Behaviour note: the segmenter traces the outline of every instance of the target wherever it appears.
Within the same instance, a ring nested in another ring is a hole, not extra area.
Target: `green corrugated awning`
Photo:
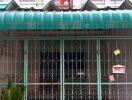
[[[82,11],[70,12],[72,11],[66,12],[62,12],[64,11],[58,12],[54,12],[30,11],[0,11],[0,30],[54,30],[63,29],[67,30],[78,29],[109,29],[128,28],[132,28],[132,10],[117,10],[115,11],[110,10],[106,11]]]

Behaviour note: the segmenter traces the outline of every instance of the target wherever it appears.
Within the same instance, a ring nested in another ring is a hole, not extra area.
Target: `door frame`
[[[61,55],[63,55],[62,58],[62,62],[61,60],[62,64],[60,67],[62,68],[63,75],[61,83],[62,81],[62,88],[63,90],[62,91],[63,99],[60,100],[65,100],[65,84],[63,83],[65,83],[64,68],[64,54],[65,50],[64,52],[65,45],[64,44],[65,40],[95,40],[96,42],[96,54],[97,66],[96,64],[97,70],[97,94],[98,98],[97,96],[98,100],[102,100],[102,93],[101,78],[101,70],[100,55],[100,39],[98,38],[89,38],[87,37],[83,38],[85,37],[81,37],[77,36],[79,37],[72,37],[74,38],[69,37],[65,37],[61,39],[61,48],[62,46],[61,51]]]

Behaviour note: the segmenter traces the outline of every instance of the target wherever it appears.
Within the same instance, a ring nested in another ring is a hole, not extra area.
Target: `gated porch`
[[[86,21],[89,17],[90,13],[86,12],[85,17],[76,13],[72,15],[66,12],[67,18],[62,17],[63,21],[62,26],[47,26],[52,24],[56,21],[53,17],[46,22],[46,25],[39,27],[39,25],[43,25],[45,23],[41,22],[40,24],[33,24],[36,17],[35,14],[33,17],[32,12],[24,14],[25,17],[12,26],[11,24],[6,23],[7,21],[13,23],[14,18],[19,18],[21,14],[23,15],[23,12],[18,13],[18,16],[10,12],[9,15],[2,15],[5,19],[1,20],[3,24],[0,27],[1,31],[0,32],[1,36],[0,37],[0,86],[5,86],[8,82],[3,78],[9,73],[14,84],[18,83],[20,84],[24,84],[26,88],[24,99],[27,100],[132,100],[131,92],[132,94],[132,73],[131,75],[132,67],[132,38],[131,31],[132,33],[131,25],[131,10],[126,13],[120,11],[117,17],[117,12],[113,10],[112,14],[105,12],[98,13],[97,14],[94,11],[92,16],[96,17],[102,14],[99,21],[95,20],[87,20],[87,24],[90,21],[91,24],[84,25],[83,23],[79,24],[78,21],[83,17],[82,22]],[[112,72],[112,66],[118,64],[126,66],[126,72],[124,73],[116,74]],[[103,13],[107,16],[105,20],[111,19],[116,20],[116,23],[107,23],[101,19],[104,17]],[[43,17],[47,18],[47,16],[57,16],[60,12],[55,15],[50,12],[46,15],[47,11]],[[72,26],[71,22],[75,22],[71,17],[75,16],[76,20],[78,20],[75,27]],[[110,74],[114,76],[115,81],[111,82],[109,78]],[[116,56],[113,51],[120,50],[120,54]],[[71,21],[70,24],[65,24],[64,21]],[[22,78],[22,82],[18,81]],[[100,26],[102,22],[104,25]],[[110,17],[110,15],[114,17]],[[91,23],[96,22],[93,24]]]

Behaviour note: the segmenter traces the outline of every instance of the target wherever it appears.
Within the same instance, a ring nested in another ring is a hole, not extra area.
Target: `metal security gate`
[[[28,41],[29,48],[28,49],[28,55],[29,55],[28,59],[29,63],[28,68],[29,66],[28,73],[28,100],[61,100],[60,90],[61,86],[61,80],[60,60],[60,40],[30,40],[32,41]]]
[[[18,38],[8,38],[8,40],[1,39],[0,44],[0,70],[1,74],[0,81],[0,86],[4,86],[8,82],[3,79],[7,73],[11,75],[12,81],[14,83],[24,84],[26,87],[25,95],[24,99],[27,100],[132,100],[131,92],[132,94],[132,73],[131,75],[132,67],[132,39],[130,38],[99,38],[89,38],[85,37],[71,38],[67,37],[57,38],[48,38],[44,37],[32,38],[33,37],[26,38],[24,37],[20,39]],[[121,65],[125,66],[126,72],[124,73],[113,73],[111,67],[115,65]],[[114,51],[118,50],[121,52],[115,56]],[[111,81],[110,76],[113,75],[114,81]],[[18,80],[23,79],[23,82]]]
[[[105,40],[100,40],[100,46],[101,64],[101,70],[102,92],[102,97],[106,100],[132,100],[132,73],[131,75],[132,69],[132,40],[130,39],[121,39],[117,38],[119,39],[112,39],[108,40],[104,39]],[[112,70],[112,66],[114,65],[121,65],[125,66],[126,73],[115,73],[113,74]],[[110,75],[113,75],[114,78],[114,81],[111,81],[109,78]],[[114,54],[114,51],[117,51],[117,55]]]
[[[75,39],[71,40],[64,40],[64,75],[65,98],[65,100],[97,100],[98,97],[97,92],[97,67],[96,46],[96,40],[80,40]]]
[[[97,58],[96,53],[97,49],[96,40],[75,40],[77,39],[69,40],[57,40],[51,39],[53,40],[29,40],[28,43],[28,95],[28,100],[89,100],[97,100],[98,98],[98,82],[97,77],[99,77],[97,74]]]

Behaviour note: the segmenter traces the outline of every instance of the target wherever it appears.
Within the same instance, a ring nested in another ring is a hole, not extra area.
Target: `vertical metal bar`
[[[9,46],[9,54],[11,55],[7,57],[9,58],[9,64],[10,64],[10,60],[12,63],[14,62],[12,62],[13,61],[13,48]],[[12,64],[10,65],[9,73],[10,73],[11,77],[15,77],[13,76],[14,73],[12,71],[15,69],[13,68]],[[12,41],[9,41],[14,44],[14,41],[12,40]],[[10,57],[10,56],[12,56]]]
[[[79,67],[80,65],[80,73],[81,73],[83,73],[83,69],[81,65],[82,59],[82,54],[81,56],[82,49],[81,51],[82,48],[81,47],[82,43],[81,45],[81,39],[79,42],[79,51],[80,55],[79,53],[80,59],[78,59],[80,64]],[[81,98],[80,99],[82,100],[82,85],[80,84],[80,89]],[[80,74],[80,82],[81,84],[82,80],[82,75]],[[82,70],[81,71],[81,69],[82,69]]]
[[[28,40],[24,40],[24,85],[26,89],[25,90],[24,96],[24,100],[27,100],[27,94],[28,90],[27,89],[28,75]]]
[[[64,82],[65,78],[64,74],[65,76],[64,71],[64,42],[63,37],[60,41],[60,84],[61,82],[60,87],[61,87],[60,90],[60,96],[61,100],[65,100],[65,89]]]
[[[7,50],[7,51],[6,55],[7,53],[7,60],[6,58],[7,62],[7,65],[6,63],[7,67],[6,66],[7,70],[6,68],[7,73],[9,73],[9,67],[8,69],[9,63],[9,46],[8,48],[9,45],[8,44],[6,50]],[[8,41],[8,43],[9,44],[9,42],[12,42],[10,41]]]
[[[119,95],[120,91],[119,88],[120,88],[118,84],[117,85],[117,93],[118,91],[117,96],[118,100],[119,100]],[[118,41],[120,40],[115,40],[116,42],[116,48],[118,48]],[[118,58],[116,55],[116,63],[118,64],[119,63]],[[117,73],[117,83],[119,83],[119,77]]]
[[[63,60],[62,62],[63,54],[63,50],[62,46],[63,48],[62,44],[63,45],[62,41],[64,40],[60,40],[60,100],[63,100],[63,96],[62,98],[63,92],[63,85],[62,87],[63,84],[62,82],[63,80],[62,72],[63,68],[62,70],[63,63],[62,65]]]
[[[42,53],[43,54],[43,58],[40,59],[46,60],[46,40],[43,40],[42,45],[43,46]],[[43,61],[42,63],[44,63],[42,66],[43,67],[43,76],[42,76],[43,77],[43,82],[46,76],[46,69],[45,69],[45,64],[47,63]],[[44,89],[45,89],[45,85],[43,85],[43,100],[44,100],[45,97],[45,90]],[[41,48],[41,47],[40,47]],[[41,49],[40,50],[41,50]]]
[[[105,74],[111,74],[110,69],[110,45],[109,41],[104,40],[106,41],[108,56],[107,54],[108,58],[107,56],[108,62],[107,61],[108,64],[108,73]],[[109,90],[108,97],[111,98],[111,85],[108,85]],[[107,70],[107,69],[106,68],[106,70]],[[110,81],[109,80],[109,82],[110,82]],[[107,95],[107,94],[106,93],[106,95]]]
[[[97,41],[96,46],[97,52],[97,56],[96,54],[97,58],[97,77],[98,87],[98,91],[97,89],[98,93],[98,100],[102,100],[102,94],[101,81],[101,65],[100,60],[101,62],[100,57],[100,40],[99,39],[95,40]]]
[[[124,45],[125,55],[125,66],[127,66],[127,51],[128,49],[128,53],[130,56],[129,49],[130,48],[127,48],[126,44],[127,46],[127,42],[128,41],[124,40],[124,43],[125,47]],[[128,88],[127,85],[128,84],[124,85],[127,86],[125,87],[126,91],[125,93],[126,97],[125,96],[126,100],[128,99],[127,96],[128,92],[127,94],[127,88]],[[128,74],[127,72],[125,76],[126,80],[125,79],[126,82],[126,84],[128,80],[127,79],[127,74]],[[129,60],[129,55],[128,58]]]
[[[72,66],[71,65],[72,69],[72,82],[73,83],[74,83],[74,69],[73,68],[74,64],[75,60],[74,62],[75,57],[74,59],[75,56],[74,51],[75,53],[74,48],[75,48],[74,45],[74,41],[72,39],[70,43],[71,44],[70,49],[71,54],[72,58],[71,56]],[[71,94],[72,98],[71,96],[72,100],[73,100],[74,95],[73,94],[74,94],[73,89],[73,84],[72,83],[72,85],[71,89],[72,88],[72,96]],[[73,60],[73,61],[72,62],[72,60]]]
[[[89,60],[90,59],[90,40],[87,40],[87,42],[86,42],[87,44],[86,44],[87,46],[85,51],[86,51],[87,56],[86,56],[86,64],[87,64],[88,69],[86,68],[88,76],[87,76],[88,78],[87,79],[88,79],[88,83],[91,83],[91,78],[90,78],[90,74],[92,74],[90,73],[90,67],[89,66],[90,66],[90,61]],[[88,100],[90,100],[91,97],[91,85],[88,86],[88,88],[89,90],[88,90]],[[90,73],[90,74],[89,73]]]
[[[34,73],[35,71],[34,75],[35,73],[34,79],[35,77],[35,83],[37,82],[36,78],[37,80],[37,74],[36,76],[37,72],[37,68],[36,59],[37,61],[36,56],[37,54],[36,53],[37,49],[36,51],[37,47],[37,40],[34,41],[34,47],[30,50],[33,52],[34,52],[34,57],[32,57],[36,60],[34,61],[35,65],[35,69]],[[34,86],[35,88],[35,100],[36,100],[36,85]],[[32,67],[32,74],[33,72],[33,65]],[[31,55],[32,54],[33,54],[32,52]],[[31,63],[33,63],[32,61]],[[34,50],[33,51],[33,49],[34,49]],[[39,76],[40,76],[40,75],[39,74]],[[33,55],[32,55],[32,56],[33,56]]]
[[[14,70],[15,78],[15,84],[17,81],[17,76],[19,72],[18,73],[16,68],[18,67],[16,67],[17,65],[17,59],[18,49],[17,45],[18,46],[17,42],[19,41],[15,41],[15,51],[16,49],[15,58],[15,72]]]
[[[51,64],[52,62],[51,68],[52,66],[51,71],[51,78],[53,82],[54,80],[54,73],[53,75],[54,72],[53,67],[54,67],[53,63],[54,59],[53,57],[54,53],[53,44],[54,46],[54,41],[52,39],[51,46],[51,57],[52,55],[51,60]],[[53,83],[52,85],[52,100],[53,100]]]

